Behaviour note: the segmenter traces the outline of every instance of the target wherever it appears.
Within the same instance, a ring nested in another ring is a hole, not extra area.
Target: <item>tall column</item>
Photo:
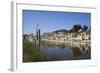
[[[41,41],[40,29],[38,31],[38,40],[39,50],[40,48],[40,39]]]

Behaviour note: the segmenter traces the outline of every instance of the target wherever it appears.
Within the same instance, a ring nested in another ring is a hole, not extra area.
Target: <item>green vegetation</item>
[[[23,62],[27,62],[36,61],[40,60],[40,55],[39,50],[35,44],[36,43],[25,41],[23,41]]]
[[[73,25],[72,30],[73,32],[77,32],[83,27],[79,24],[75,24],[76,25]]]
[[[50,57],[44,55],[40,50],[38,47],[39,46],[35,44],[35,43],[27,41],[23,41],[23,62],[37,62],[41,61],[50,60],[52,58],[48,58]]]
[[[84,25],[82,30],[84,31],[88,30],[88,26]]]

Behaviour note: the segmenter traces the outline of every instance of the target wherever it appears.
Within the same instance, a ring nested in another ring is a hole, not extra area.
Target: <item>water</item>
[[[80,60],[87,59],[91,59],[91,48],[89,43],[76,44],[74,43],[75,44],[61,43],[57,43],[47,42],[43,42],[41,43],[40,54],[43,59],[41,60],[44,61],[51,61],[66,60]]]

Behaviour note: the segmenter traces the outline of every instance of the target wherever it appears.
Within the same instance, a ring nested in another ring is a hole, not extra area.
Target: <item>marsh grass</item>
[[[39,50],[35,43],[26,41],[23,41],[23,62],[31,62],[34,61],[32,62],[37,61],[41,60]]]

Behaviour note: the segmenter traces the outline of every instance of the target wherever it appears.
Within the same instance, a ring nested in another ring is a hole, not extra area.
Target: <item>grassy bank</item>
[[[23,41],[23,62],[30,62],[39,61],[40,59],[40,55],[39,50],[35,43],[26,41]]]

